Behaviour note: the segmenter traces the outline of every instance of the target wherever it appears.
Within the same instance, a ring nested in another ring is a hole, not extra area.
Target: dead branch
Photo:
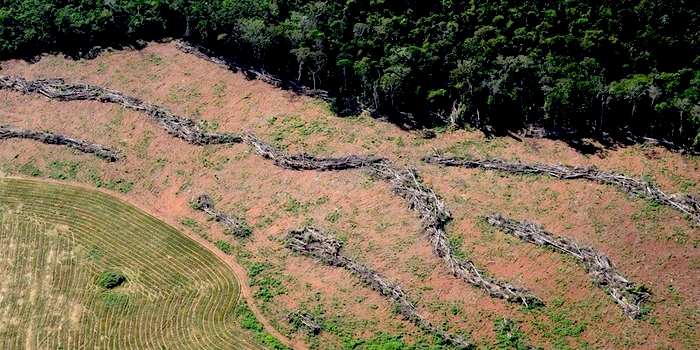
[[[48,144],[69,146],[84,153],[90,153],[111,162],[116,162],[119,158],[116,152],[102,145],[92,143],[85,140],[78,139],[59,134],[54,134],[37,131],[16,129],[7,125],[0,125],[0,139],[18,138],[33,139]]]
[[[616,270],[613,264],[608,257],[589,246],[584,246],[571,239],[563,237],[544,231],[543,227],[531,222],[510,220],[499,215],[486,215],[485,220],[489,223],[516,237],[533,244],[551,247],[559,251],[570,255],[579,260],[599,287],[607,290],[631,319],[639,318],[641,314],[641,307],[643,303],[651,295],[644,286],[636,286]]]
[[[449,336],[443,333],[420,314],[400,286],[387,283],[379,274],[354,260],[341,254],[342,244],[334,239],[313,228],[306,227],[301,230],[288,232],[287,243],[289,248],[303,255],[311,257],[328,265],[345,268],[373,289],[397,304],[397,311],[420,328],[427,332],[438,336],[449,343],[462,348],[473,348],[474,344],[463,339]]]
[[[291,312],[287,317],[287,321],[291,323],[298,323],[304,326],[307,330],[309,334],[319,334],[321,330],[321,326],[313,317],[313,316],[305,312]]]
[[[654,183],[645,179],[637,178],[618,173],[599,170],[594,167],[575,167],[564,165],[510,163],[497,159],[483,159],[452,157],[448,157],[438,154],[424,157],[425,162],[436,164],[469,168],[479,168],[519,174],[528,174],[547,175],[559,179],[585,179],[599,183],[614,186],[628,193],[639,196],[648,200],[658,202],[674,208],[688,215],[694,223],[700,225],[700,200],[694,195],[683,193],[669,195],[664,192]]]
[[[233,218],[222,212],[216,210],[211,200],[206,194],[201,194],[195,206],[198,209],[203,211],[208,214],[218,222],[220,222],[230,227],[232,234],[239,237],[246,237],[252,232],[246,223]]]

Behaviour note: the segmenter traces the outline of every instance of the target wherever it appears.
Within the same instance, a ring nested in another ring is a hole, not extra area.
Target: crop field
[[[235,322],[235,309],[239,302],[239,282],[231,270],[212,253],[166,224],[115,198],[96,191],[64,185],[0,178],[0,252],[0,349],[257,349],[261,348]],[[110,289],[99,284],[100,277],[109,271],[126,277],[120,285]]]

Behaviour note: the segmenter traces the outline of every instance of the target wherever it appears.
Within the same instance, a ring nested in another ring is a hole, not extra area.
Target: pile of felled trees
[[[55,134],[37,131],[16,129],[12,127],[0,125],[0,139],[19,138],[30,139],[42,142],[48,144],[69,146],[84,153],[90,153],[112,162],[117,161],[119,158],[118,154],[114,151],[104,146],[80,139],[74,138],[59,134]]]
[[[416,308],[399,286],[387,283],[377,272],[354,260],[341,254],[343,244],[313,228],[307,227],[301,230],[289,232],[287,238],[287,246],[296,252],[315,259],[327,265],[345,268],[367,285],[389,299],[396,303],[398,312],[406,318],[428,333],[436,335],[449,343],[462,348],[473,348],[473,344],[463,339],[447,335],[434,326],[424,317],[418,313]]]

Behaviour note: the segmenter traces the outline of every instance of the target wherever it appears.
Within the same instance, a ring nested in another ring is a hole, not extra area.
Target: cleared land
[[[700,336],[700,234],[698,228],[678,211],[622,193],[612,186],[583,181],[553,179],[543,176],[502,174],[478,169],[461,169],[422,164],[421,157],[436,152],[541,164],[556,163],[586,166],[652,179],[666,193],[700,193],[700,157],[686,157],[660,149],[636,146],[606,151],[603,157],[581,155],[562,142],[543,140],[486,139],[478,132],[439,130],[432,140],[364,116],[344,120],[332,115],[323,102],[282,91],[224,70],[214,64],[176,50],[172,44],[152,44],[140,51],[107,52],[94,60],[73,61],[50,55],[33,64],[19,61],[3,62],[3,74],[33,79],[62,76],[67,82],[83,82],[106,86],[170,108],[212,132],[253,133],[287,153],[305,152],[318,156],[360,155],[389,158],[395,165],[416,167],[428,186],[444,199],[454,218],[445,231],[460,257],[486,269],[494,277],[530,288],[546,305],[532,309],[495,299],[455,278],[434,253],[419,219],[385,183],[356,171],[322,173],[284,170],[254,154],[247,145],[194,146],[172,136],[143,114],[114,105],[87,101],[59,102],[40,96],[0,90],[0,118],[18,128],[47,131],[74,136],[115,147],[124,158],[114,164],[58,146],[40,144],[31,140],[8,139],[0,144],[0,171],[15,176],[56,178],[104,188],[181,229],[229,244],[232,256],[246,268],[254,303],[281,333],[320,349],[367,348],[378,344],[413,345],[422,349],[435,342],[394,312],[392,304],[362,285],[346,271],[317,264],[311,259],[291,253],[283,244],[286,232],[308,225],[318,226],[344,243],[347,255],[398,284],[421,305],[421,314],[447,331],[475,342],[480,348],[493,347],[504,334],[501,324],[517,325],[526,341],[544,349],[591,349],[612,348],[649,349],[697,349]],[[641,320],[630,321],[607,293],[596,286],[575,259],[520,241],[485,224],[481,216],[493,212],[546,225],[546,230],[593,247],[610,258],[628,279],[648,287],[653,294]],[[208,220],[208,215],[190,207],[201,193],[209,194],[218,211],[247,219],[253,231],[243,240],[224,233],[225,225]],[[312,335],[285,320],[291,311],[309,314],[323,326],[319,335]]]
[[[66,185],[11,179],[0,179],[0,256],[0,349],[88,349],[96,348],[149,349],[263,349],[241,331],[234,312],[239,302],[240,287],[234,273],[212,253],[166,224],[115,198],[98,192]],[[99,277],[109,271],[123,274],[127,280],[117,288],[107,289],[98,283]]]

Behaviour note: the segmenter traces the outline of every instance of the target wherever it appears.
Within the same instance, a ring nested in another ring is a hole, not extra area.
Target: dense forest
[[[362,108],[418,125],[491,126],[501,129],[518,129],[529,123],[560,131],[575,130],[588,133],[626,133],[665,139],[691,146],[700,146],[700,6],[695,0],[569,0],[520,2],[499,0],[422,0],[349,0],[341,2],[293,0],[0,0],[0,58],[30,58],[45,52],[61,52],[77,56],[90,55],[94,47],[130,45],[140,40],[183,38],[238,61],[303,84],[331,92],[337,112],[348,115]]]

